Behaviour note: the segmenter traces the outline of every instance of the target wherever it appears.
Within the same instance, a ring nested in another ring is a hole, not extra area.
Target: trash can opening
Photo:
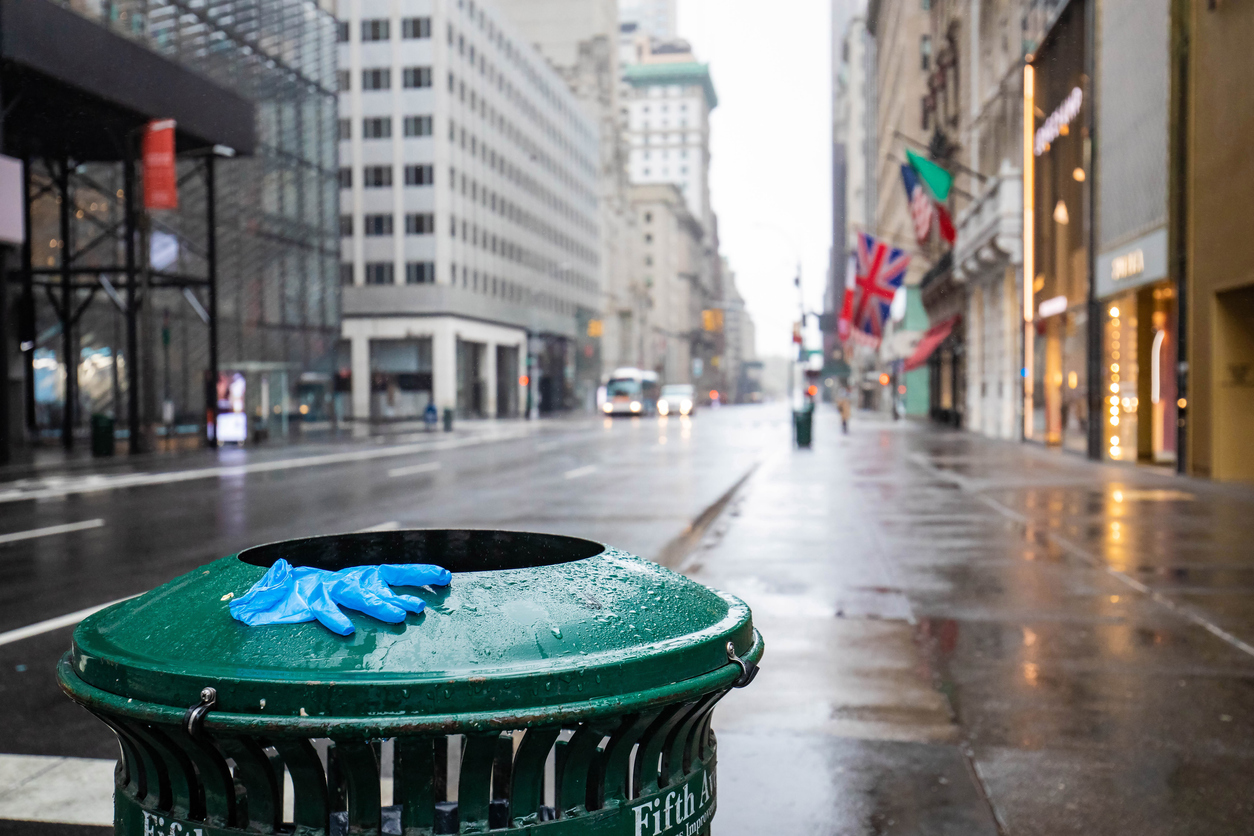
[[[257,546],[240,552],[238,557],[243,562],[267,568],[284,558],[293,566],[307,566],[333,571],[363,565],[427,563],[443,567],[455,573],[521,569],[571,562],[595,556],[606,550],[602,544],[578,538],[535,533],[482,530],[415,529],[409,530],[352,533],[299,539]]]

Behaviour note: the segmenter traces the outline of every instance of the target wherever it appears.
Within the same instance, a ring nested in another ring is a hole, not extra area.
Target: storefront
[[[1100,48],[1096,63],[1099,94],[1097,103],[1095,249],[1093,279],[1100,338],[1095,365],[1098,375],[1096,452],[1105,460],[1173,466],[1177,460],[1178,408],[1178,286],[1171,265],[1180,263],[1171,253],[1169,188],[1170,174],[1170,0],[1105,0],[1098,18]],[[1139,21],[1134,31],[1126,25],[1131,18]]]
[[[1176,460],[1177,430],[1177,303],[1175,283],[1166,277],[1166,235],[1163,231],[1160,239],[1140,242],[1117,255],[1102,257],[1098,260],[1098,292],[1102,297],[1103,331],[1102,357],[1103,381],[1103,449],[1105,458],[1116,461],[1137,461],[1173,466]],[[1145,247],[1149,246],[1150,256],[1147,262]]]
[[[1086,3],[1073,0],[1059,17],[1025,71],[1025,168],[1029,187],[1025,191],[1025,274],[1033,278],[1024,288],[1025,438],[1082,453],[1089,451],[1090,405],[1089,354],[1091,166],[1089,82],[1086,72]]]

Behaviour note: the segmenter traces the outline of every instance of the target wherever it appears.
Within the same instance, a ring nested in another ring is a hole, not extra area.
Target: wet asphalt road
[[[726,411],[683,420],[585,419],[471,429],[452,439],[421,434],[383,443],[308,445],[295,450],[226,452],[161,463],[160,471],[175,472],[218,465],[230,468],[332,454],[381,457],[250,473],[229,471],[212,477],[20,501],[6,501],[6,486],[0,484],[0,534],[100,519],[101,527],[0,545],[0,633],[150,589],[201,564],[257,543],[379,526],[538,530],[589,537],[654,559],[757,462],[767,413]],[[69,626],[0,647],[0,753],[114,758],[117,750],[107,730],[60,695],[53,678],[54,663],[69,646]],[[65,487],[61,479],[46,479],[20,489],[42,495]],[[438,448],[397,455],[392,453],[426,445]],[[124,478],[130,467],[110,473],[109,478]]]
[[[519,528],[586,536],[658,559],[748,600],[768,647],[761,674],[751,687],[728,696],[716,717],[720,743],[718,836],[778,833],[885,834],[1206,834],[1254,834],[1254,489],[1180,479],[1150,468],[1095,465],[1066,454],[915,424],[857,416],[850,437],[840,437],[834,414],[819,411],[813,451],[793,450],[785,409],[769,405],[707,412],[688,422],[574,420],[497,428],[448,439],[359,444],[227,454],[213,477],[57,497],[57,484],[21,485],[44,498],[17,500],[0,485],[0,534],[101,518],[100,528],[0,545],[0,632],[141,591],[209,560],[258,542],[380,525]],[[51,669],[69,641],[69,627],[0,646],[0,752],[112,758],[110,735],[56,691]],[[752,469],[753,473],[700,540],[684,538],[685,528]],[[240,466],[343,452],[369,457],[247,473]],[[88,833],[88,829],[0,822],[0,833]],[[160,467],[174,471],[213,464],[201,456]]]

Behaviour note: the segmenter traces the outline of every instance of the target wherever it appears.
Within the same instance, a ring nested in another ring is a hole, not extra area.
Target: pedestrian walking
[[[851,395],[847,387],[842,386],[839,390],[837,396],[837,408],[841,417],[842,427],[842,432],[848,435],[849,427],[849,421],[852,409],[851,402]]]

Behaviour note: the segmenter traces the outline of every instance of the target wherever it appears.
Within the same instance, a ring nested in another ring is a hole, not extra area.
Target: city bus
[[[651,415],[656,413],[659,390],[659,379],[657,373],[634,368],[621,368],[615,370],[610,376],[606,384],[605,399],[600,409],[607,415]]]

